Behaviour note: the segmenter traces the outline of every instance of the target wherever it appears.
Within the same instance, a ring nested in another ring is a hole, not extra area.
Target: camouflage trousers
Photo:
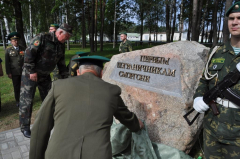
[[[222,143],[213,136],[208,133],[205,130],[203,133],[204,149],[204,153],[205,159],[240,159],[240,146],[232,145],[224,143]]]
[[[38,87],[40,94],[42,102],[43,101],[47,95],[51,87],[51,79],[50,75],[39,75],[38,73],[38,80],[37,82],[30,80],[30,72],[24,68],[22,73],[21,84],[20,96],[19,109],[19,117],[20,125],[21,129],[29,128],[31,123],[31,119],[33,102],[34,96],[35,96],[36,86],[38,86]]]
[[[54,70],[53,71],[53,81],[56,81],[57,79],[61,79],[61,76],[59,74],[59,70],[57,66],[56,66]]]

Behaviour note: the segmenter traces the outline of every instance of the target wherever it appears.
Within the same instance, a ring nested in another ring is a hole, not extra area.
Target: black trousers
[[[14,90],[15,99],[18,104],[19,102],[20,95],[21,81],[21,76],[23,75],[12,75],[12,79]]]

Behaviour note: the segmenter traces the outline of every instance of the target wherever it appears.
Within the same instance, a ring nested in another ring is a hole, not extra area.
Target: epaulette
[[[8,49],[14,46],[9,46],[5,49]]]

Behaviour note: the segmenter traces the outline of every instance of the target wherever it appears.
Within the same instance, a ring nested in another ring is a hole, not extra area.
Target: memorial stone
[[[135,112],[138,117],[146,122],[149,135],[151,141],[161,143],[178,149],[188,153],[191,149],[200,131],[202,124],[203,114],[199,116],[199,117],[192,126],[188,125],[183,116],[192,106],[194,93],[197,87],[200,76],[201,77],[205,64],[207,60],[208,48],[196,42],[183,41],[156,46],[151,48],[124,53],[113,56],[110,63],[105,64],[103,80],[120,86],[122,90],[122,98],[131,111]]]

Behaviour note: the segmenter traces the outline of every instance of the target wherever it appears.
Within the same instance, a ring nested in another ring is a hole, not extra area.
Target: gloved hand
[[[236,66],[236,67],[240,73],[240,61]]]
[[[209,109],[209,106],[203,101],[203,97],[198,97],[194,99],[193,107],[197,112],[202,113],[203,113]]]

